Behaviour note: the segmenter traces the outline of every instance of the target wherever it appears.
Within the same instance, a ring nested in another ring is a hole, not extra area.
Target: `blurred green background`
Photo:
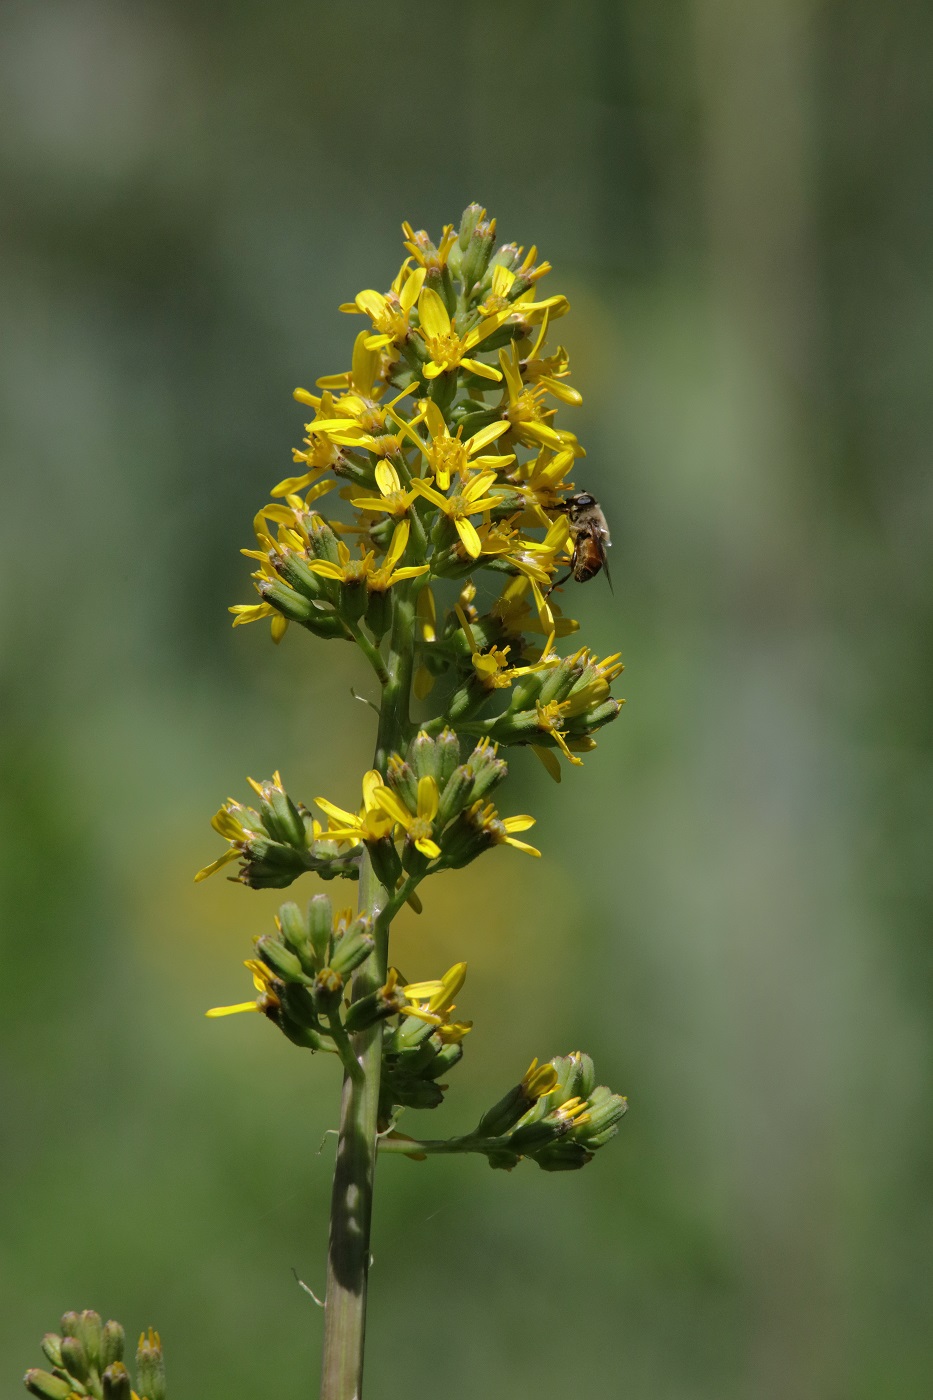
[[[537,812],[540,864],[505,849],[428,887],[424,917],[403,921],[395,956],[412,978],[470,959],[459,1011],[477,1022],[446,1108],[416,1120],[427,1134],[463,1127],[537,1055],[584,1047],[632,1106],[619,1139],[581,1175],[493,1174],[475,1159],[381,1163],[377,1192],[367,1386],[374,1399],[586,1395],[652,1400],[908,1400],[933,1393],[930,941],[933,552],[931,548],[933,13],[927,5],[805,0],[538,0],[435,6],[7,0],[0,12],[3,321],[2,862],[4,881],[0,1334],[4,1393],[13,1396],[43,1332],[69,1306],[163,1329],[173,1400],[314,1395],[322,1319],[291,1273],[321,1289],[337,1083],[333,1064],[299,1054],[256,1018],[208,1023],[203,1008],[248,994],[241,961],[278,899],[191,875],[221,849],[207,822],[220,800],[279,765],[296,795],[353,802],[372,744],[371,716],[348,693],[369,681],[353,653],[292,632],[277,652],[263,627],[230,633],[227,604],[252,598],[240,545],[302,432],[291,388],[347,366],[355,324],[336,310],[362,286],[386,287],[401,258],[400,220],[437,231],[474,198],[498,215],[501,237],[539,246],[574,309],[560,327],[586,404],[568,413],[590,452],[578,481],[601,497],[613,528],[614,596],[600,578],[575,597],[585,639],[602,653],[624,649],[628,705],[591,760],[556,789],[530,757],[516,762],[506,810]]]

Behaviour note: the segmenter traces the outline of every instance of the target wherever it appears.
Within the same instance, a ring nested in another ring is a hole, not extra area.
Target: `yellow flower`
[[[246,1012],[265,1012],[271,1009],[275,1009],[281,1004],[275,989],[279,984],[270,969],[258,959],[249,959],[244,962],[244,966],[252,973],[254,986],[259,994],[257,998],[251,1001],[230,1005],[211,1008],[205,1013],[207,1017],[216,1018]]]
[[[406,985],[402,989],[412,1004],[404,1009],[404,1014],[415,1017],[435,1027],[435,1032],[444,1043],[453,1043],[462,1039],[472,1027],[472,1022],[450,1022],[449,1018],[455,1007],[454,997],[458,994],[465,980],[467,965],[464,961],[450,968],[441,979]]]
[[[501,497],[484,495],[496,479],[494,471],[478,473],[450,497],[446,497],[418,477],[411,482],[413,489],[430,501],[452,522],[467,554],[474,559],[480,556],[482,549],[480,537],[468,517],[501,506]]]
[[[407,520],[401,520],[396,526],[387,552],[383,562],[378,568],[375,564],[375,552],[370,550],[357,560],[353,559],[347,546],[341,541],[337,542],[338,562],[320,559],[312,561],[308,568],[319,575],[349,585],[364,583],[372,592],[383,592],[397,582],[419,576],[429,571],[429,565],[396,567],[407,546],[411,526]]]
[[[451,251],[457,240],[457,233],[452,225],[446,225],[443,230],[440,245],[435,248],[427,232],[423,230],[415,231],[409,222],[405,221],[401,226],[407,238],[403,244],[425,269],[439,270],[446,266]]]
[[[462,440],[462,426],[452,436],[441,412],[432,400],[424,404],[424,418],[430,433],[430,439],[426,441],[413,431],[414,425],[407,423],[392,411],[391,416],[424,456],[439,488],[446,491],[453,476],[467,479],[471,469],[478,467],[497,469],[507,465],[515,460],[514,454],[483,456],[475,456],[509,429],[507,422],[496,422],[480,429],[466,440]]]
[[[563,723],[571,711],[571,702],[551,701],[543,704],[539,700],[536,704],[537,725],[540,729],[554,739],[569,762],[578,766],[582,765],[582,760],[571,754],[566,741]]]
[[[405,260],[387,295],[373,290],[360,291],[353,302],[341,305],[340,310],[346,313],[367,314],[373,323],[374,333],[366,336],[363,343],[367,350],[375,351],[392,344],[401,345],[407,340],[410,333],[410,314],[423,285],[426,273],[423,266],[410,270],[410,258]]]
[[[423,855],[433,860],[441,855],[440,848],[433,839],[433,821],[439,808],[439,793],[435,778],[426,775],[418,780],[416,811],[411,812],[395,791],[385,786],[378,787],[373,794],[374,801],[391,820],[405,830],[407,837]]]
[[[559,452],[564,445],[571,446],[577,442],[572,434],[555,430],[548,421],[557,410],[542,411],[541,403],[546,389],[540,385],[529,387],[524,384],[515,344],[499,350],[499,359],[505,379],[506,395],[503,404],[503,412],[518,441],[529,447],[547,447]]]
[[[393,824],[375,798],[383,783],[382,775],[376,770],[369,770],[364,776],[362,782],[363,803],[358,813],[351,813],[320,797],[314,799],[316,806],[328,816],[329,824],[323,839],[348,842],[352,846],[368,841],[378,841],[391,832]]]
[[[555,1066],[550,1062],[540,1065],[535,1057],[522,1078],[520,1085],[523,1095],[533,1101],[549,1093],[556,1087],[558,1080],[558,1074]]]
[[[420,333],[424,341],[430,358],[421,371],[427,379],[432,379],[447,371],[455,369],[462,365],[478,376],[498,382],[503,378],[499,371],[471,357],[470,352],[500,326],[504,317],[500,315],[486,318],[462,337],[455,331],[443,301],[434,288],[424,287],[419,298]]]
[[[533,856],[540,857],[541,852],[532,846],[514,838],[513,833],[527,830],[536,823],[536,819],[527,815],[519,815],[500,819],[493,804],[484,805],[481,799],[469,808],[467,814],[469,821],[489,839],[492,844],[508,844]]]

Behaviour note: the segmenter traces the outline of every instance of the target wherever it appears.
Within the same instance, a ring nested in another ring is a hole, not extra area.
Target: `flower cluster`
[[[136,1356],[136,1389],[132,1388],[129,1371],[124,1363],[125,1335],[120,1324],[112,1320],[104,1324],[98,1313],[88,1310],[81,1313],[67,1312],[61,1319],[61,1334],[47,1333],[40,1343],[52,1370],[34,1368],[25,1373],[24,1382],[28,1391],[42,1400],[77,1400],[90,1396],[97,1400],[165,1400],[165,1368],[159,1334],[151,1329],[140,1336]]]
[[[381,1150],[400,1152],[418,1161],[433,1153],[478,1153],[484,1155],[492,1168],[511,1170],[526,1156],[547,1171],[577,1170],[590,1162],[596,1150],[614,1137],[627,1110],[627,1099],[596,1083],[592,1059],[580,1051],[557,1057],[540,1066],[534,1059],[523,1077],[482,1118],[472,1134],[440,1141],[416,1141],[391,1128],[380,1140]]]

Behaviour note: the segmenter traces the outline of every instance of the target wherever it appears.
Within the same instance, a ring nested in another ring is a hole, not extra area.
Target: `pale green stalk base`
[[[344,1073],[340,1128],[333,1186],[325,1300],[325,1329],[320,1400],[357,1400],[361,1396],[372,1202],[383,1028],[381,1022],[351,1039],[362,1073],[358,1076]],[[386,978],[387,930],[377,923],[377,947],[354,978],[354,998],[375,990]],[[363,855],[360,873],[360,910],[377,915],[385,903],[386,892],[373,873],[368,854]]]

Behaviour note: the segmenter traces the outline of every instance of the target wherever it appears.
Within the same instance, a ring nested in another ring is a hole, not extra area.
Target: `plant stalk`
[[[381,1022],[351,1038],[361,1074],[344,1076],[340,1126],[332,1195],[325,1306],[321,1400],[360,1400],[362,1383],[372,1202],[383,1029]],[[378,917],[386,904],[387,894],[372,870],[368,852],[363,852],[360,871],[360,911],[373,915],[377,947],[353,977],[353,1000],[372,992],[386,980],[388,929]]]
[[[332,1196],[325,1305],[321,1400],[361,1400],[368,1273],[382,1056],[382,1022],[350,1038],[360,1072],[348,1069],[344,1075],[340,1126]],[[383,689],[374,766],[384,775],[389,754],[407,742],[410,725],[409,708],[413,662],[415,611],[412,584],[401,583],[394,590],[392,635]],[[360,868],[359,911],[372,917],[376,947],[352,978],[353,1001],[374,991],[387,980],[389,926],[401,900],[396,891],[387,891],[375,876],[368,851],[364,848]]]

